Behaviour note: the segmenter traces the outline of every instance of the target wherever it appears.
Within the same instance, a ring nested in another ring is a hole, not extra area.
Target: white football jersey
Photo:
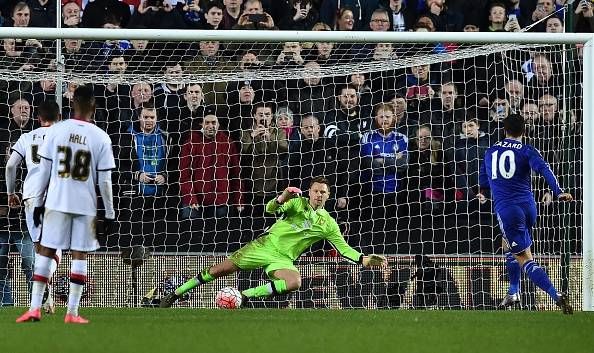
[[[111,141],[107,133],[91,123],[79,120],[70,119],[55,124],[47,130],[45,140],[38,152],[39,158],[44,158],[52,162],[50,178],[45,205],[46,208],[67,213],[95,216],[97,211],[97,201],[96,188],[98,172],[114,169],[115,165]]]
[[[31,185],[32,181],[38,173],[39,158],[38,154],[38,150],[44,140],[46,132],[49,127],[41,127],[20,136],[16,143],[12,148],[12,150],[18,153],[26,162],[27,174],[24,182],[22,196],[24,200],[32,197],[32,189]]]

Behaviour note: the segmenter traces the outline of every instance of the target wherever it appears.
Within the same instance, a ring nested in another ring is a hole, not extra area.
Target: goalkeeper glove
[[[43,217],[45,211],[45,207],[43,206],[39,207],[35,207],[33,213],[33,220],[35,227],[39,227],[42,223]]]
[[[283,192],[277,199],[277,203],[281,204],[293,198],[297,195],[300,195],[302,192],[299,188],[295,187],[287,187]]]
[[[364,267],[375,267],[377,266],[384,267],[387,265],[387,261],[385,257],[385,256],[373,254],[369,254],[371,255],[365,256],[363,258],[362,263]]]

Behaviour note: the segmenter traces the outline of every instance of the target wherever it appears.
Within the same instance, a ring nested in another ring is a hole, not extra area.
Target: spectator
[[[575,23],[575,32],[579,32],[594,33],[594,6],[591,2],[585,1],[574,2],[575,12],[577,16]]]
[[[372,13],[370,22],[369,26],[372,31],[390,31],[391,29],[390,22],[390,18],[388,10],[382,8],[378,8]]]
[[[166,81],[156,86],[154,90],[155,104],[158,110],[168,110],[174,108],[179,107],[183,96],[185,87],[182,81],[184,72],[179,59],[174,58],[165,64],[163,71]]]
[[[210,1],[206,6],[204,13],[204,20],[200,27],[201,29],[214,30],[219,29],[223,21],[223,16],[224,6],[220,2],[216,1]],[[196,4],[193,1],[192,4]]]
[[[505,136],[503,130],[503,119],[510,114],[510,103],[506,98],[502,97],[496,97],[493,101],[490,108],[488,112],[488,120],[486,120],[486,124],[487,128],[485,129],[490,136],[492,141],[497,141],[501,139]]]
[[[179,106],[171,108],[167,110],[167,118],[163,125],[169,136],[169,140],[175,145],[180,146],[187,138],[186,134],[193,130],[197,130],[201,122],[199,120],[204,116],[205,108],[205,99],[202,87],[199,83],[190,83],[185,87],[182,99]]]
[[[519,0],[509,0],[508,3],[508,10],[507,8],[508,17],[514,15],[515,15],[520,27],[524,28],[531,23],[530,16],[526,10],[526,3]]]
[[[334,197],[336,203],[335,207],[330,206],[330,208],[341,209],[347,206],[346,191],[347,182],[341,166],[345,161],[341,159],[337,148],[333,140],[324,137],[320,135],[321,128],[318,119],[313,115],[307,115],[301,119],[299,139],[290,141],[289,148],[289,184],[298,187],[302,190],[308,189],[312,177],[323,176],[333,181],[331,184],[333,189],[331,193]]]
[[[32,27],[44,27],[49,28],[56,27],[56,0],[26,0],[29,7],[31,16],[29,26]]]
[[[183,207],[182,218],[208,218],[213,217],[220,218],[232,215],[243,210],[243,192],[240,180],[239,156],[234,144],[225,133],[219,130],[219,124],[214,107],[207,107],[205,111],[205,115],[202,121],[202,129],[191,133],[187,141],[183,144],[180,157],[180,185]]]
[[[27,2],[20,1],[15,4],[12,10],[11,18],[12,22],[12,27],[29,27],[31,20],[31,10]]]
[[[168,47],[155,42],[150,42],[147,40],[130,40],[130,46],[126,51],[126,55],[128,59],[128,71],[132,74],[149,74],[156,75],[161,73],[162,67],[165,60],[161,60],[162,57],[169,53]],[[135,29],[146,29],[144,26],[136,26]],[[153,60],[147,60],[147,58],[156,58]],[[184,47],[181,44],[180,47]]]
[[[419,16],[417,20],[413,26],[413,30],[415,30],[420,27],[425,28],[427,28],[429,32],[433,32],[437,31],[436,25],[433,18],[429,15],[428,14],[424,14]]]
[[[306,61],[313,61],[317,62],[320,66],[328,66],[333,65],[337,63],[341,60],[342,52],[338,52],[336,48],[334,43],[328,42],[315,42],[308,55],[306,58]],[[331,31],[331,28],[327,25],[323,23],[318,23],[313,27],[312,31]]]
[[[118,0],[94,0],[96,1],[89,2],[84,9],[81,24],[82,27],[89,28],[99,28],[104,26],[106,16],[110,16],[114,17],[114,21],[123,27],[127,29],[131,15],[129,6],[125,3]]]
[[[399,186],[398,175],[407,164],[408,148],[408,137],[400,133],[395,131],[396,121],[393,104],[381,103],[375,107],[375,120],[376,130],[365,133],[362,138],[361,152],[362,156],[365,160],[364,166],[370,166],[371,170],[368,181],[372,181],[372,191],[377,194],[388,194],[397,192]],[[395,205],[395,199],[385,198],[385,205]],[[385,195],[380,198],[383,199]]]
[[[311,61],[304,65],[307,75],[297,81],[293,80],[288,80],[284,86],[281,82],[277,88],[279,95],[279,101],[288,104],[289,108],[296,114],[303,116],[311,113],[322,114],[333,109],[334,93],[334,85],[330,82],[324,81],[320,76],[320,66],[317,62]]]
[[[408,138],[394,129],[396,123],[394,112],[394,108],[391,104],[381,103],[375,107],[375,125],[377,129],[364,134],[361,141],[361,155],[363,160],[362,179],[364,186],[362,206],[362,221],[372,221],[373,225],[365,228],[374,229],[372,242],[364,245],[373,246],[386,244],[385,234],[379,238],[378,235],[397,228],[392,221],[397,217],[392,217],[397,214],[398,196],[397,192],[401,186],[403,174],[408,162]],[[367,195],[371,190],[371,196]]]
[[[81,14],[82,10],[78,3],[74,0],[70,0],[62,5],[62,27],[77,27],[81,22]]]
[[[394,113],[396,121],[395,128],[396,131],[406,136],[410,139],[416,137],[416,127],[420,123],[416,120],[412,119],[407,112],[407,103],[405,98],[399,95],[396,95],[388,102],[394,106]]]
[[[27,55],[23,40],[8,38],[2,40],[2,55],[0,55],[0,62],[6,69],[10,69],[16,71],[28,71],[35,68],[35,58]]]
[[[388,17],[390,21],[390,30],[399,32],[411,30],[417,18],[417,0],[401,1],[403,0],[379,0],[379,7],[388,10]]]
[[[64,39],[63,42],[62,55],[64,55],[65,69],[75,72],[88,72],[90,68],[88,67],[88,63],[94,60],[81,50],[83,43],[83,41],[79,39]]]
[[[317,11],[313,5],[311,0],[290,0],[291,9],[282,18],[279,23],[279,28],[282,30],[311,30],[318,20],[319,16]]]
[[[275,26],[273,18],[269,14],[264,12],[262,5],[261,0],[246,0],[244,4],[244,10],[233,29],[246,29],[257,30],[261,29],[268,30],[278,30],[278,27]]]
[[[355,29],[355,20],[353,10],[349,7],[341,7],[336,18],[334,25],[334,29],[338,31],[351,31]]]
[[[474,118],[470,118],[465,121],[461,122],[461,133],[455,140],[455,152],[454,159],[456,171],[456,181],[457,189],[462,191],[465,200],[472,200],[474,197],[471,190],[478,188],[480,165],[484,158],[484,154],[491,144],[489,137],[486,133],[480,130],[480,125],[478,119]]]
[[[538,104],[540,112],[540,121],[542,125],[551,125],[558,121],[558,103],[557,98],[551,95],[545,94],[538,100]]]
[[[519,31],[519,23],[516,27],[517,21],[507,22],[506,8],[504,4],[495,2],[497,3],[492,3],[489,7],[488,27],[484,30],[488,32],[509,31]]]
[[[545,31],[548,33],[564,33],[565,31],[564,25],[562,20],[559,17],[555,16],[550,16],[545,22]]]
[[[438,98],[431,101],[432,105],[429,122],[427,121],[425,113],[421,113],[420,124],[431,124],[432,136],[443,139],[444,146],[451,146],[451,140],[448,145],[444,140],[452,137],[456,131],[456,124],[465,119],[467,114],[466,109],[458,103],[458,90],[454,83],[449,82],[441,84],[438,94]]]
[[[32,241],[27,231],[22,208],[9,208],[4,177],[4,171],[6,163],[10,155],[10,149],[22,134],[32,130],[31,107],[29,102],[23,98],[17,98],[10,102],[10,117],[3,120],[0,124],[0,151],[2,151],[2,161],[0,173],[1,178],[0,183],[0,213],[1,217],[0,226],[0,306],[13,306],[13,299],[9,281],[8,260],[8,255],[11,245],[14,244],[21,255],[21,267],[25,275],[30,290],[30,283],[33,275],[34,249]],[[22,182],[24,176],[17,176],[16,189],[19,193],[22,189]]]
[[[228,95],[228,100],[229,108],[228,119],[221,119],[220,123],[223,128],[228,130],[231,138],[235,141],[239,141],[241,139],[242,131],[250,128],[252,124],[252,112],[254,103],[257,102],[255,90],[250,81],[243,81],[231,86]]]
[[[382,97],[376,92],[375,97],[369,81],[364,73],[353,73],[348,78],[348,84],[352,86],[357,90],[357,94],[359,98],[360,105],[367,108],[367,110],[371,110],[371,105],[380,102]]]
[[[324,126],[324,137],[335,138],[338,146],[349,146],[351,147],[358,146],[363,133],[371,130],[370,112],[361,108],[356,88],[351,85],[342,85],[339,90],[337,99],[338,103],[338,108],[325,115]]]
[[[468,20],[463,29],[464,32],[480,32],[480,26],[476,23],[474,23],[479,21],[472,21]]]
[[[278,181],[283,180],[278,166],[281,155],[288,152],[288,144],[283,130],[272,125],[273,111],[272,105],[268,103],[256,103],[252,109],[253,123],[251,129],[242,132],[241,143],[242,165],[246,166],[245,172],[247,177],[243,180],[249,180],[250,184],[246,189],[249,193],[252,207],[252,217],[262,217],[264,214],[264,208],[265,202],[275,196],[279,189]]]
[[[239,18],[241,14],[242,0],[223,0],[224,8],[222,21],[221,25],[221,29],[230,30],[236,25]]]
[[[537,0],[537,4],[535,10],[532,12],[531,17],[532,22],[535,23],[539,21],[544,19],[555,12],[555,0]],[[540,32],[545,32],[545,26],[542,22],[537,24],[532,27],[533,31]]]
[[[298,42],[285,42],[282,49],[281,53],[277,56],[276,63],[277,67],[282,68],[299,68],[303,66],[304,60],[301,54],[302,50],[301,44]]]
[[[132,16],[130,20],[130,27],[145,26],[143,27],[154,29],[186,29],[187,27],[184,18],[181,13],[181,12],[175,9],[170,0],[162,0],[162,6],[149,6],[148,0],[141,0],[136,12]]]
[[[117,164],[116,171],[113,176],[115,180],[117,208],[119,212],[120,233],[119,246],[126,247],[143,245],[152,247],[163,244],[164,240],[168,181],[168,150],[166,133],[159,128],[157,110],[152,101],[142,103],[139,119],[130,126],[127,132],[119,135],[113,142]]]
[[[221,49],[219,41],[201,41],[199,44],[199,54],[193,60],[188,63],[184,64],[185,69],[190,73],[207,75],[227,72],[231,70],[231,66],[227,58],[225,58]],[[215,104],[220,105],[225,103],[225,92],[227,83],[223,81],[217,82],[206,82],[202,84],[203,93],[206,103],[210,105]]]
[[[445,0],[426,0],[426,4],[428,11],[425,15],[429,16],[434,24],[435,29],[440,32],[458,32],[462,31],[464,24],[464,19],[462,14],[453,9],[448,8]]]
[[[540,113],[538,104],[529,102],[528,102],[523,105],[520,114],[524,117],[526,124],[526,136],[529,138],[535,138],[538,133],[537,127],[540,123]],[[534,142],[530,142],[530,144],[534,145]]]
[[[352,28],[348,30],[363,30],[368,28],[371,17],[371,13],[378,7],[379,0],[324,0],[321,5],[320,12],[320,20],[330,26],[338,30],[340,26],[336,26],[339,21],[339,18],[344,15],[344,11],[348,8],[349,16],[351,19],[347,21],[352,22]]]
[[[33,107],[38,107],[42,102],[47,101],[56,101],[55,96],[56,82],[51,79],[41,79],[33,84],[32,93],[32,103]],[[36,116],[36,114],[33,115]]]
[[[282,129],[285,133],[286,138],[288,142],[299,139],[299,134],[297,130],[294,125],[294,116],[292,110],[288,107],[279,107],[275,113],[275,124],[277,128]]]
[[[524,104],[524,86],[520,81],[513,79],[507,81],[505,85],[505,89],[510,105],[510,111],[512,114],[516,114],[520,112],[521,108]]]
[[[420,120],[419,115],[423,112],[429,111],[430,103],[435,94],[435,89],[432,87],[438,87],[441,83],[440,74],[434,72],[432,73],[430,69],[430,65],[420,65],[411,67],[405,78],[405,82],[400,85],[405,91],[400,93],[407,99],[407,105],[410,113],[412,113],[415,120]]]
[[[128,131],[131,124],[138,119],[142,104],[154,98],[152,85],[145,83],[138,83],[133,85],[128,94],[123,88],[117,92],[120,94],[110,94],[106,96],[106,101],[105,106],[108,112],[107,119],[107,124],[106,131],[111,134]]]
[[[373,50],[373,54],[372,56],[373,60],[380,61],[392,60],[397,58],[396,52],[395,52],[392,44],[390,43],[377,43],[374,48]]]
[[[537,54],[531,59],[530,59],[522,65],[522,69],[526,72],[526,82],[527,96],[535,101],[544,94],[549,94],[559,98],[563,86],[562,77],[554,72],[552,63],[548,57],[543,54]]]
[[[430,127],[426,125],[420,126],[410,144],[408,171],[407,175],[408,179],[407,190],[409,190],[409,200],[411,200],[411,210],[410,215],[429,214],[441,214],[445,212],[447,204],[455,199],[455,184],[453,178],[453,173],[445,162],[442,145],[438,139],[433,138]]]

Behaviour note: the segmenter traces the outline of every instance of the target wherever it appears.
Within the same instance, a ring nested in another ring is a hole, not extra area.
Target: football
[[[217,292],[215,302],[218,307],[222,309],[237,309],[241,307],[242,301],[242,296],[241,292],[237,289],[232,287],[226,287]]]

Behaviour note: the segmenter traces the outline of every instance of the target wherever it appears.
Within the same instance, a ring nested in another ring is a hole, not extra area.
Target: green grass
[[[46,316],[38,323],[15,324],[14,319],[25,310],[21,308],[0,308],[0,353],[36,352],[66,353],[71,352],[82,353],[139,352],[143,353],[206,352],[228,353],[243,352],[273,353],[296,352],[355,352],[359,353],[386,352],[482,353],[495,352],[567,352],[578,353],[594,351],[594,314],[579,312],[572,316],[564,316],[560,312],[482,311],[402,311],[308,310],[238,310],[234,311],[177,309],[97,309],[83,308],[82,313],[91,320],[91,325],[63,325],[63,310],[52,316]]]

